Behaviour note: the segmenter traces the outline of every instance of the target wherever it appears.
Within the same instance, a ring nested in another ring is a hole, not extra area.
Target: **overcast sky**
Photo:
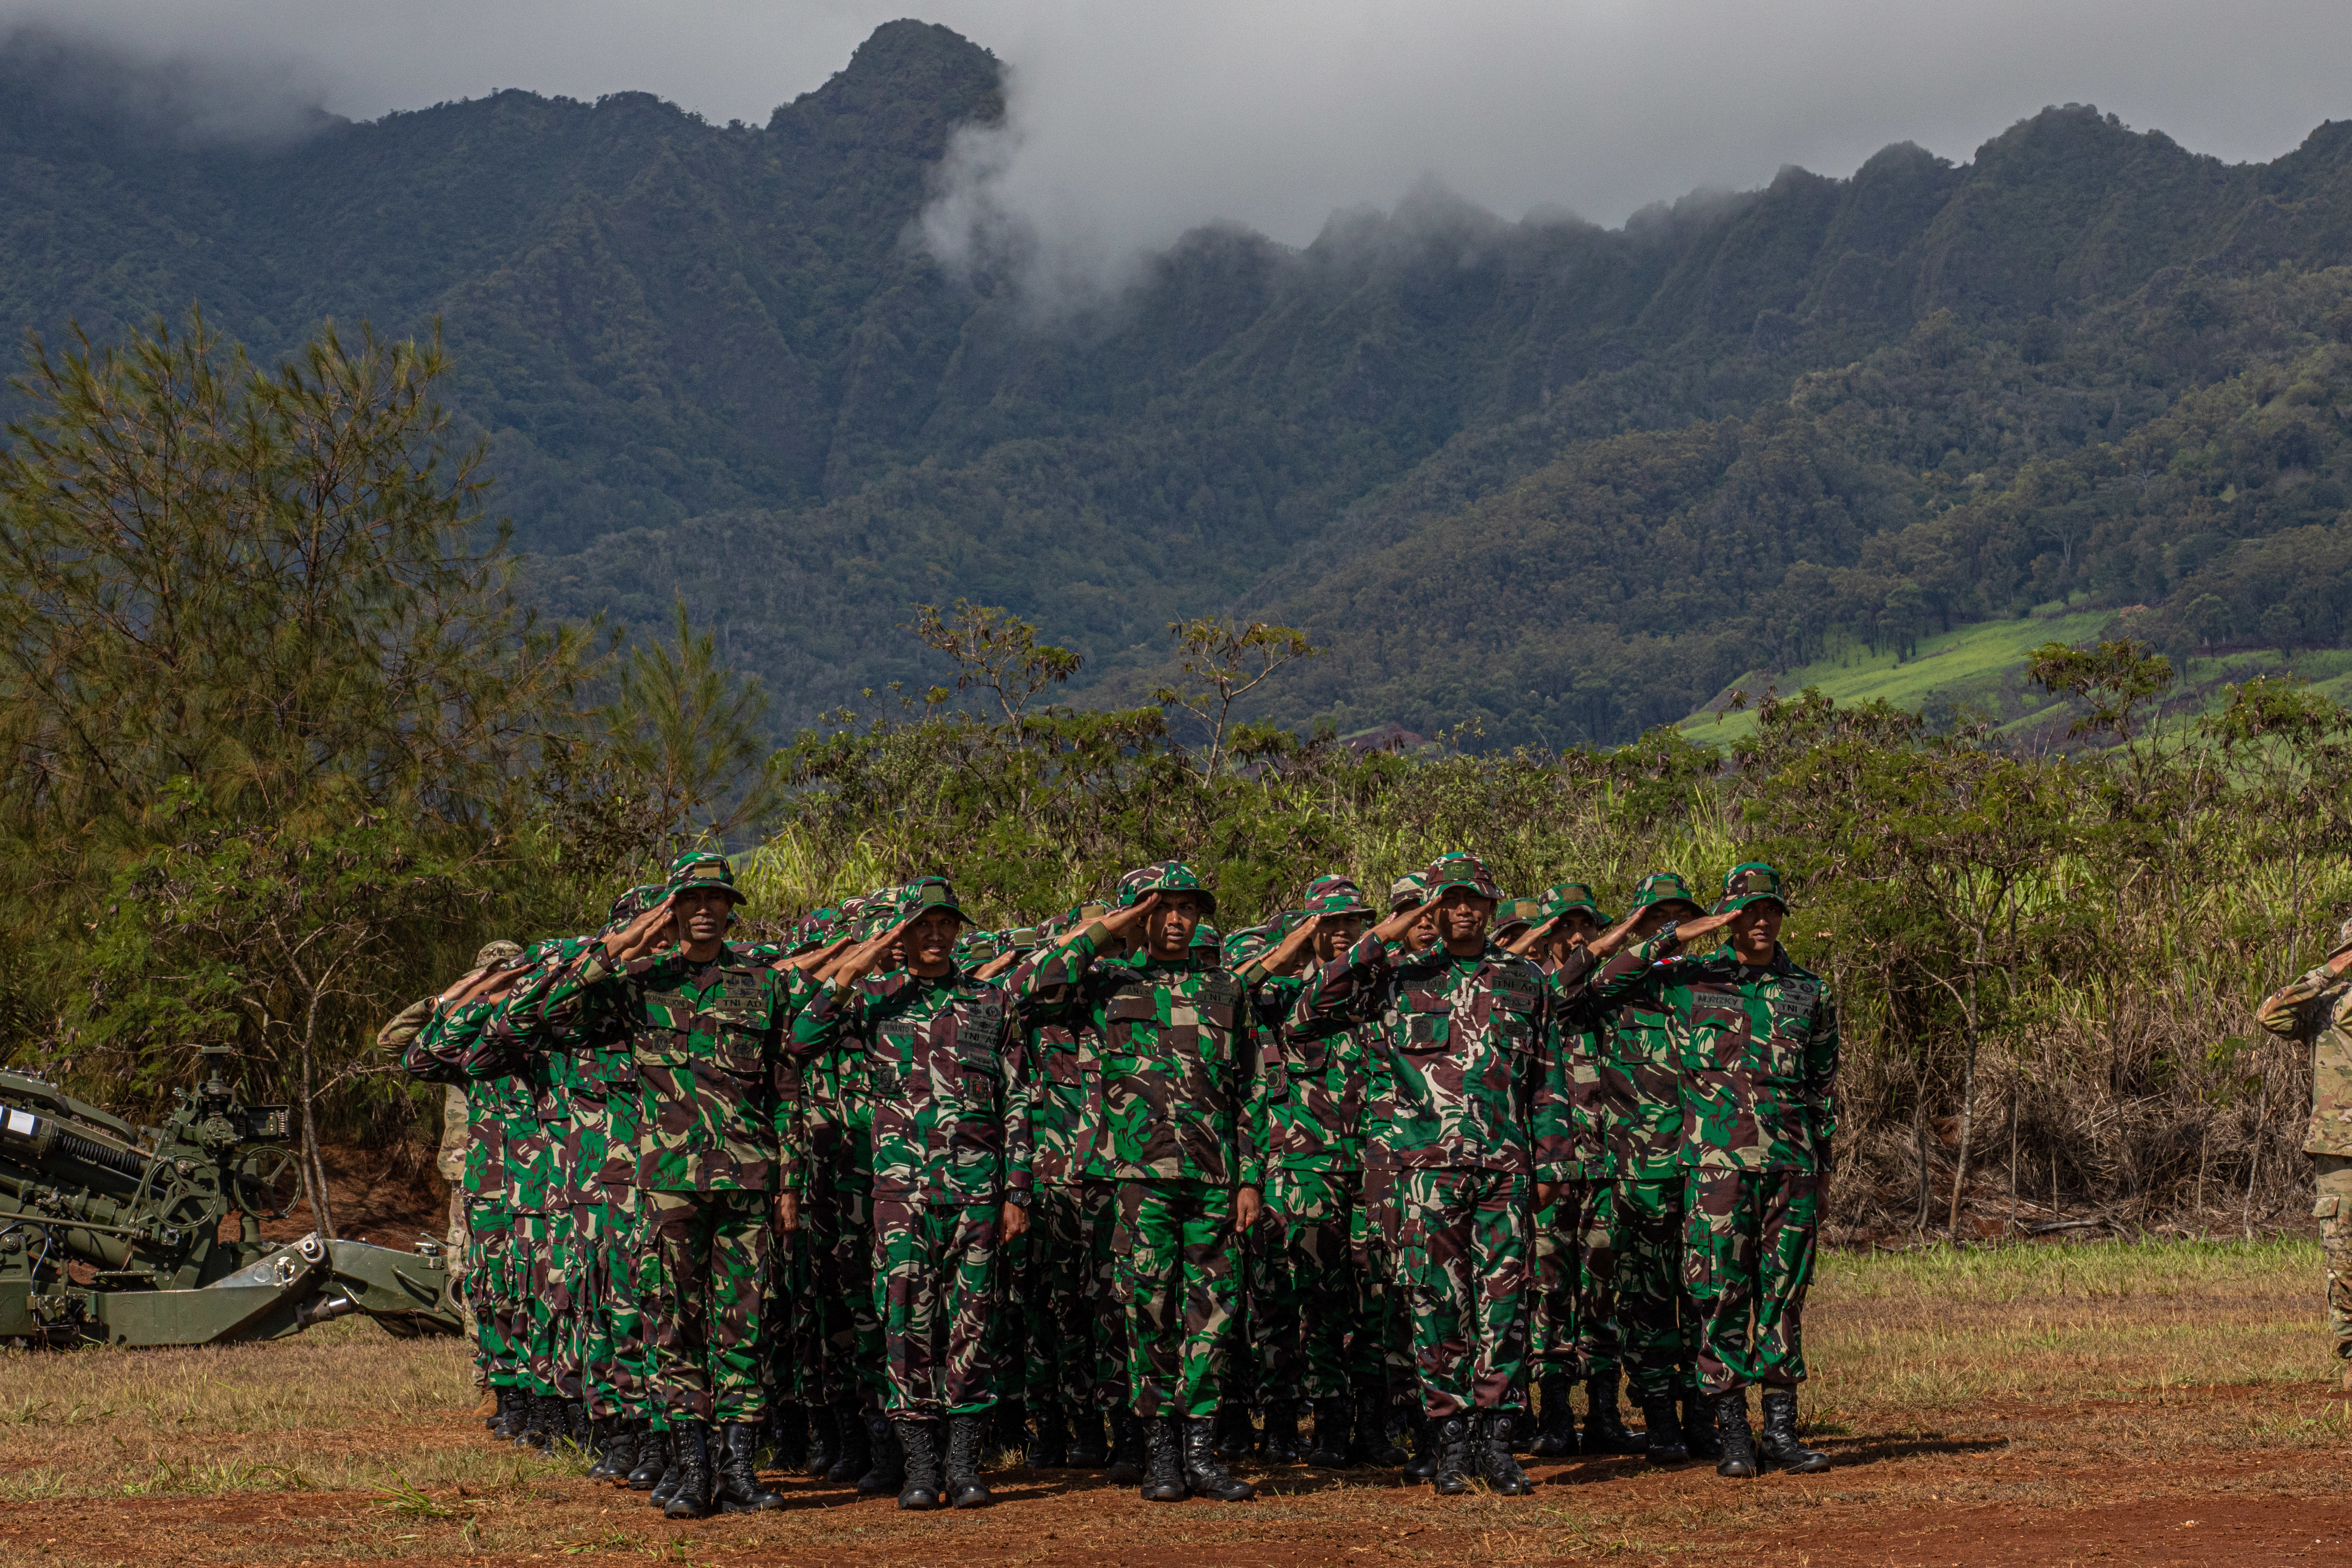
[[[2043,104],[2083,100],[2231,161],[2272,158],[2325,118],[2352,118],[2352,4],[2335,0],[1507,0],[1399,5],[1383,0],[934,0],[919,12],[992,49],[1012,67],[1012,115],[1003,133],[961,150],[961,200],[934,216],[942,242],[989,216],[1033,224],[1074,254],[1161,245],[1191,226],[1224,219],[1303,244],[1337,207],[1390,204],[1427,176],[1508,217],[1555,207],[1612,225],[1641,205],[1704,186],[1753,187],[1787,163],[1843,175],[1883,144],[1907,139],[1953,159]],[[763,121],[773,105],[819,86],[898,5],[819,0],[0,0],[0,24],[36,20],[156,56],[193,55],[234,65],[234,80],[273,82],[356,119],[514,87],[587,98],[619,89],[647,89],[716,120]]]

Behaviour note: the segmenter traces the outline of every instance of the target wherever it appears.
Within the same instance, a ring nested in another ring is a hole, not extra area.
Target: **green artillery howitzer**
[[[414,1253],[312,1235],[292,1243],[263,1242],[260,1222],[290,1213],[298,1191],[286,1107],[240,1105],[219,1070],[226,1048],[206,1048],[210,1073],[196,1090],[174,1089],[175,1108],[160,1129],[140,1129],[28,1075],[0,1070],[0,1344],[66,1345],[88,1342],[134,1347],[223,1343],[281,1338],[332,1318],[361,1312],[399,1337],[460,1331],[445,1257],[428,1238]],[[236,1239],[220,1234],[231,1212],[240,1216]],[[87,1282],[76,1281],[68,1264],[86,1264]]]

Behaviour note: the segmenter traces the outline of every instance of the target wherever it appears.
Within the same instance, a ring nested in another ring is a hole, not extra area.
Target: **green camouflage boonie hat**
[[[1590,916],[1597,925],[1610,924],[1608,916],[1601,910],[1589,885],[1579,882],[1569,881],[1554,885],[1540,897],[1541,917],[1546,921],[1559,919],[1570,912],[1581,910]]]
[[[1466,852],[1451,852],[1433,860],[1424,873],[1428,886],[1428,897],[1433,900],[1442,899],[1447,892],[1459,889],[1500,904],[1505,897],[1480,858]]]
[[[520,944],[507,939],[497,939],[487,943],[478,950],[473,967],[478,970],[507,963],[522,956],[525,949]]]
[[[969,926],[969,921],[951,886],[944,878],[926,875],[900,889],[894,915],[896,921],[910,920],[932,909],[945,909],[955,914]]]
[[[1747,908],[1755,903],[1768,901],[1778,903],[1785,912],[1790,907],[1781,888],[1781,878],[1775,868],[1763,862],[1748,862],[1736,867],[1726,875],[1723,896],[1714,912],[1725,913]]]
[[[1498,902],[1493,920],[1492,931],[1498,935],[1507,931],[1530,926],[1545,917],[1541,900],[1528,898],[1505,899]]]
[[[726,857],[707,851],[692,851],[679,857],[672,863],[667,883],[667,892],[670,897],[689,890],[716,889],[725,891],[735,905],[745,901],[745,896],[736,886],[732,868]]]
[[[1334,873],[1316,879],[1306,889],[1303,912],[1307,915],[1327,916],[1370,913],[1370,906],[1357,884],[1344,875]]]
[[[1003,945],[997,932],[968,929],[957,941],[951,953],[952,962],[960,968],[976,968],[986,964],[1003,954]]]
[[[1694,915],[1704,913],[1705,907],[1693,894],[1687,883],[1680,875],[1670,872],[1656,872],[1644,877],[1637,886],[1631,907],[1634,910],[1641,910],[1655,905],[1678,902],[1688,905]]]
[[[1205,949],[1215,951],[1222,949],[1222,938],[1214,926],[1205,920],[1196,925],[1189,946],[1193,950]]]
[[[1022,926],[1003,931],[997,933],[1000,942],[1000,955],[1004,952],[1026,953],[1034,951],[1043,944],[1045,938],[1039,927],[1032,926]]]
[[[810,911],[795,923],[789,952],[793,954],[821,947],[833,940],[842,918],[840,910],[827,906]]]
[[[626,924],[666,899],[668,890],[667,883],[649,883],[633,886],[614,900],[608,910],[608,923],[614,925]]]
[[[1416,870],[1399,878],[1391,884],[1389,894],[1390,913],[1393,914],[1427,902],[1429,899],[1427,872]]]
[[[1202,884],[1192,869],[1182,862],[1171,860],[1156,863],[1129,871],[1119,879],[1116,907],[1129,908],[1152,892],[1196,893],[1206,901],[1209,916],[1215,914],[1215,895]]]

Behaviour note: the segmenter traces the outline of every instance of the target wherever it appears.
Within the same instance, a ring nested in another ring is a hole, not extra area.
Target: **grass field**
[[[789,1478],[787,1511],[674,1525],[630,1494],[583,1482],[581,1464],[528,1457],[483,1435],[455,1342],[401,1342],[350,1321],[278,1345],[192,1352],[12,1353],[0,1362],[0,1563],[284,1563],[465,1557],[506,1561],[1234,1563],[1462,1560],[1836,1563],[2173,1561],[2352,1561],[2352,1507],[2335,1500],[2351,1422],[2323,1346],[2315,1247],[2273,1244],[2114,1244],[1825,1257],[1809,1319],[1806,1416],[1837,1467],[1823,1476],[1731,1483],[1697,1466],[1665,1472],[1626,1458],[1534,1464],[1542,1485],[1533,1497],[1442,1500],[1381,1472],[1334,1477],[1296,1467],[1251,1472],[1265,1495],[1249,1505],[1150,1505],[1079,1472],[1000,1472],[1000,1506],[978,1514],[908,1515],[841,1489]]]

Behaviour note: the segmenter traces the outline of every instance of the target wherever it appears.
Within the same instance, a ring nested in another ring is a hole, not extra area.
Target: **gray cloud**
[[[926,231],[943,255],[971,256],[977,239],[1016,244],[1049,276],[1098,278],[1201,223],[1233,222],[1302,244],[1338,209],[1391,203],[1430,180],[1508,217],[1559,208],[1612,224],[1646,204],[1700,186],[1755,186],[1788,163],[1843,174],[1886,142],[1910,139],[1954,159],[2043,104],[2085,100],[2230,161],[2275,157],[2325,117],[2352,115],[2352,8],[2336,0],[1454,0],[1444,5],[1382,0],[939,0],[922,12],[997,51],[1011,71],[1007,124],[964,139]],[[857,0],[387,0],[333,6],[296,0],[0,0],[0,23],[39,19],[164,60],[235,62],[244,79],[305,83],[331,110],[360,118],[513,86],[581,97],[646,89],[714,119],[761,120],[774,104],[820,85],[872,27],[902,9]]]

